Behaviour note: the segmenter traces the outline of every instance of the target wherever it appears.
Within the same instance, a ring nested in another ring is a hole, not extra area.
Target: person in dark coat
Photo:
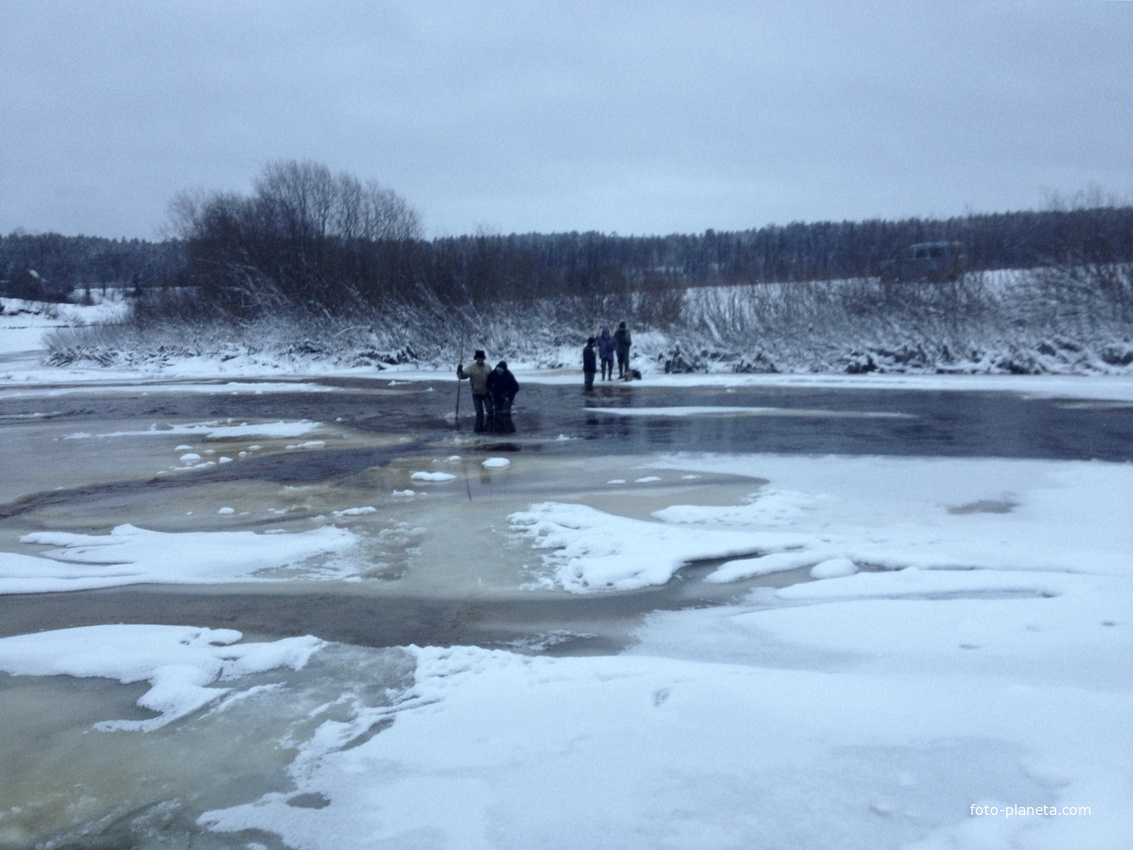
[[[602,326],[598,341],[598,352],[601,368],[602,380],[612,380],[614,360],[616,348],[616,342],[608,326]]]
[[[619,378],[623,378],[626,372],[629,368],[629,357],[632,340],[630,332],[626,325],[626,321],[621,321],[614,333],[618,371]]]
[[[500,433],[513,433],[515,429],[511,411],[515,396],[519,390],[519,385],[513,374],[509,371],[506,361],[501,360],[492,371],[487,380],[488,393],[491,398],[494,417],[495,430]]]
[[[596,338],[592,336],[588,338],[587,343],[582,352],[582,357],[584,380],[584,388],[587,392],[593,390],[594,381],[594,377],[597,371],[597,357],[595,349]]]

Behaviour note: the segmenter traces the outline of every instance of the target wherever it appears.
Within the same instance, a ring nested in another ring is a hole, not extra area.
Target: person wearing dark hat
[[[487,379],[487,387],[492,406],[495,430],[500,433],[513,433],[515,429],[511,411],[515,396],[519,390],[519,385],[515,377],[508,369],[506,361],[501,360],[491,372]]]
[[[627,326],[625,321],[621,321],[614,333],[618,373],[619,378],[623,378],[629,367],[629,362],[630,348],[632,344],[631,334]]]
[[[474,361],[467,371],[463,369],[463,364],[458,364],[457,371],[458,380],[469,379],[471,392],[476,416],[475,420],[474,431],[478,433],[485,431],[486,419],[490,421],[493,414],[491,397],[488,388],[488,380],[493,370],[485,362],[486,356],[484,350],[475,350],[474,355]]]
[[[590,336],[582,352],[582,357],[584,380],[584,387],[585,391],[593,391],[594,377],[597,371],[597,355],[594,347],[597,340],[595,336]]]

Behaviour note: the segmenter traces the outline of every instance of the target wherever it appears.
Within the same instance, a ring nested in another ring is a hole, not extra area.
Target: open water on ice
[[[135,704],[147,685],[127,685],[100,678],[0,676],[0,704],[5,732],[0,748],[4,779],[0,786],[0,847],[120,848],[213,847],[284,846],[271,833],[215,834],[203,831],[196,821],[202,812],[254,800],[269,792],[285,792],[292,786],[288,770],[298,750],[323,723],[386,706],[412,682],[412,662],[401,649],[376,650],[337,645],[320,651],[302,670],[270,671],[227,682],[231,694],[218,705],[178,722],[148,731],[100,730],[95,724],[112,720],[144,719],[151,714]],[[326,801],[295,796],[290,802],[296,806],[320,806]],[[357,733],[357,744],[381,730],[380,722]]]

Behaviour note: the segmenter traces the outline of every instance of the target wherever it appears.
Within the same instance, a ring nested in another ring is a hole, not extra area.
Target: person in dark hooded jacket
[[[597,357],[595,349],[596,338],[592,336],[588,338],[587,343],[582,352],[582,356],[584,379],[584,388],[587,392],[593,390],[594,381],[594,377],[597,371]]]
[[[627,326],[625,321],[621,321],[617,329],[614,333],[618,373],[619,378],[623,378],[629,369],[629,355],[632,342],[631,334]]]
[[[515,429],[511,411],[515,396],[519,390],[519,385],[515,377],[508,369],[507,362],[501,360],[492,371],[487,380],[488,393],[491,398],[494,415],[494,423],[496,431],[500,433],[513,433]]]

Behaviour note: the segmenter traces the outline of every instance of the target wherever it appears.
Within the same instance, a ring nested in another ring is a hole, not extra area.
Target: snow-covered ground
[[[241,759],[275,759],[282,781],[249,799],[204,795],[199,825],[244,847],[267,847],[265,834],[296,848],[405,847],[518,848],[1126,848],[1133,827],[1133,544],[1131,464],[984,459],[658,454],[639,463],[625,486],[724,473],[751,481],[749,497],[725,504],[669,504],[642,518],[575,501],[545,500],[496,518],[504,543],[530,552],[529,587],[577,593],[613,593],[668,581],[687,560],[722,559],[703,581],[728,583],[754,575],[803,569],[809,581],[755,591],[734,604],[650,615],[628,651],[607,657],[549,657],[474,647],[348,648],[310,637],[260,643],[224,629],[114,624],[0,638],[0,670],[22,677],[94,677],[123,682],[122,716],[94,716],[66,741],[131,753],[175,729],[187,741],[239,736]],[[31,534],[0,558],[0,593],[153,581],[310,580],[299,565],[313,554],[334,554],[332,579],[349,579],[355,533],[333,525],[294,534],[152,532],[124,523],[110,535]],[[650,377],[657,381],[731,381],[1008,390],[1126,404],[1133,400],[1133,380],[1122,377],[705,375]],[[83,800],[47,799],[16,809],[5,795],[47,780],[40,762],[0,765],[0,847],[23,846],[36,823],[82,817]],[[72,381],[114,383],[147,375],[44,368],[24,341],[0,353],[0,397]],[[524,380],[577,381],[577,375],[522,372]],[[66,748],[44,739],[40,751],[63,761]],[[224,380],[258,377],[228,366]],[[402,368],[399,381],[436,375]],[[455,486],[435,477],[421,486]]]

